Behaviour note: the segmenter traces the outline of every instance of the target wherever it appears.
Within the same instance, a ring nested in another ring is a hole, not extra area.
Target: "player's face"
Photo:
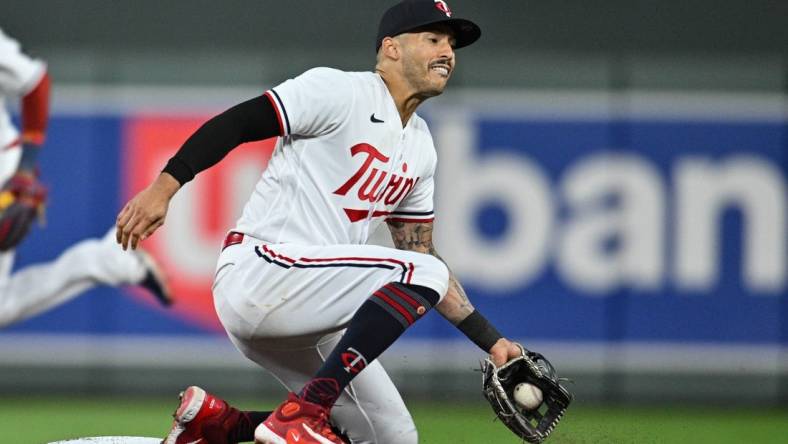
[[[449,29],[436,29],[406,34],[402,47],[402,54],[403,72],[406,79],[419,95],[430,97],[438,95],[442,93],[453,71],[455,63],[455,56],[453,48],[455,40]]]

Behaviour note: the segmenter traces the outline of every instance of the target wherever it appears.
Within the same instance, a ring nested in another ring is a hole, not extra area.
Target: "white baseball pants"
[[[31,265],[11,274],[14,256],[13,251],[0,254],[0,328],[27,319],[68,301],[87,290],[101,284],[114,286],[139,283],[144,277],[146,272],[145,265],[133,251],[124,251],[116,244],[114,235],[115,231],[113,227],[102,239],[90,239],[81,241],[65,250],[58,258],[51,262]]]
[[[273,374],[288,390],[296,392],[313,376],[339,341],[346,326],[358,308],[379,288],[391,282],[401,282],[430,287],[443,297],[447,292],[449,273],[447,267],[438,259],[429,255],[372,245],[309,246],[290,244],[270,245],[246,235],[241,243],[227,247],[220,255],[213,290],[216,310],[231,340],[243,354]],[[398,391],[379,362],[374,360],[348,386],[331,411],[332,422],[343,430],[354,444],[417,444],[418,438],[414,423]]]

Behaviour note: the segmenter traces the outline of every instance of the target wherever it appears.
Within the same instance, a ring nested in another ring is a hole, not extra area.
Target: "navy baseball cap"
[[[470,45],[481,37],[481,28],[470,20],[454,17],[446,1],[440,0],[404,0],[390,8],[383,14],[379,26],[376,44],[376,52],[378,51],[385,37],[393,37],[427,25],[442,23],[447,25],[453,29],[456,41],[455,49],[461,48]]]

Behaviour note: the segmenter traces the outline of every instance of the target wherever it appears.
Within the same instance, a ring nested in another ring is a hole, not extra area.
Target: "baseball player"
[[[480,28],[470,21],[454,17],[446,2],[434,0],[405,0],[387,10],[381,20],[376,42],[377,60],[374,72],[347,72],[326,68],[314,68],[214,117],[197,130],[168,162],[160,176],[122,209],[117,220],[117,239],[124,249],[134,248],[163,224],[170,200],[180,187],[241,143],[278,136],[277,147],[235,226],[227,235],[218,262],[213,288],[216,311],[232,342],[246,356],[270,372],[292,393],[272,414],[239,411],[195,386],[182,393],[166,443],[254,441],[267,444],[304,443],[344,443],[409,444],[418,442],[415,425],[399,393],[376,358],[410,326],[434,308],[500,364],[521,353],[517,345],[504,338],[474,307],[433,246],[433,192],[437,155],[426,122],[414,112],[428,98],[441,94],[455,67],[455,50],[471,44],[481,36]],[[385,219],[397,249],[366,244],[369,235]]]
[[[170,305],[171,299],[160,271],[149,255],[142,251],[130,254],[119,250],[114,241],[114,229],[110,230],[104,238],[84,240],[67,249],[55,261],[30,266],[12,273],[14,249],[24,238],[33,222],[43,209],[47,191],[38,178],[37,156],[45,140],[48,118],[50,79],[43,61],[30,58],[21,52],[19,44],[0,31],[0,181],[3,185],[0,191],[0,327],[29,318],[67,301],[98,284],[114,285],[136,284],[146,288],[163,304]],[[5,106],[5,99],[21,97],[21,132],[14,127]]]

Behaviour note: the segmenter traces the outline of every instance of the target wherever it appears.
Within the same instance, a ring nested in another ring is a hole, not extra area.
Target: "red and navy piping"
[[[415,266],[412,262],[405,262],[392,258],[347,257],[325,258],[312,258],[302,257],[298,259],[294,259],[277,253],[272,250],[266,245],[255,246],[255,252],[261,258],[272,264],[287,269],[294,268],[320,268],[343,267],[366,268],[379,268],[393,270],[401,268],[400,282],[405,283],[411,282]]]
[[[269,89],[264,94],[271,103],[276,113],[280,128],[281,136],[285,137],[291,135],[291,129],[288,115],[279,95],[274,89]]]

